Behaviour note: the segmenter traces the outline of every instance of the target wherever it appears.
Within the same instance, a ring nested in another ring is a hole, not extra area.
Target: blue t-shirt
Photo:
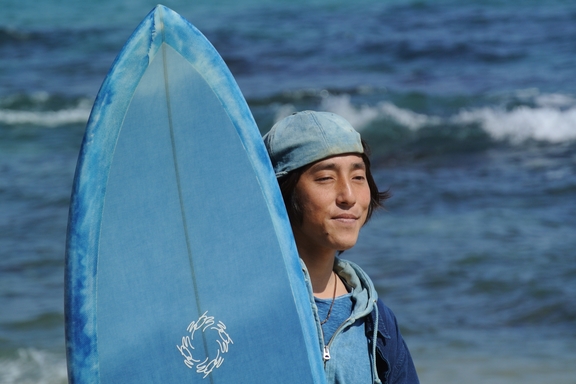
[[[323,332],[325,345],[329,345],[330,360],[325,362],[325,371],[328,383],[341,384],[367,384],[373,381],[370,357],[367,340],[364,330],[364,319],[360,319],[345,328],[332,339],[338,328],[352,315],[353,307],[352,294],[347,294],[336,298],[329,319],[321,326]],[[315,298],[317,308],[320,321],[324,320],[327,316],[332,300]]]
[[[325,344],[328,344],[334,333],[341,324],[349,318],[352,312],[353,305],[352,300],[352,295],[349,293],[335,298],[330,316],[326,322],[322,326]],[[332,302],[332,298],[328,299],[314,298],[318,309],[318,315],[321,322],[327,317],[330,306]]]

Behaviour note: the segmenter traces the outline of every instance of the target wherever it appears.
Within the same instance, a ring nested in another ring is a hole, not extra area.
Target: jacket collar
[[[377,293],[372,282],[362,269],[352,262],[338,258],[335,258],[334,270],[345,282],[351,289],[351,293],[354,306],[352,314],[352,318],[355,320],[361,318],[370,314],[374,308],[374,305],[378,297]]]

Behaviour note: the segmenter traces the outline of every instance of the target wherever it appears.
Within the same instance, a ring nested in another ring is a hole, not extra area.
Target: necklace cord
[[[330,306],[326,317],[320,324],[321,325],[325,324],[329,319],[331,314],[332,309],[335,301],[336,290],[337,286],[337,277],[335,273],[334,271],[334,285],[333,296],[332,301]]]

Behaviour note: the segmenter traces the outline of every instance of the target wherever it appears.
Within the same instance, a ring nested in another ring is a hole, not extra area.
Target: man
[[[356,265],[337,257],[338,254],[354,246],[360,229],[370,217],[374,209],[378,208],[389,196],[388,192],[379,192],[371,174],[366,148],[357,131],[343,118],[335,114],[323,112],[304,111],[291,115],[274,125],[264,138],[285,202],[305,276],[314,298],[313,310],[318,330],[320,347],[323,353],[325,371],[328,383],[418,383],[418,378],[409,352],[400,333],[393,313],[379,299],[370,278]]]

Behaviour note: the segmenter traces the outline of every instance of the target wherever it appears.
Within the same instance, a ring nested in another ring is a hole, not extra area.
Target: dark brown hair
[[[309,164],[291,171],[286,175],[278,179],[278,181],[282,195],[288,214],[290,221],[293,224],[302,222],[302,211],[300,203],[294,193],[295,188],[301,176],[312,164]],[[365,223],[370,219],[374,210],[380,208],[384,208],[384,201],[392,196],[389,190],[380,192],[371,173],[369,156],[370,152],[368,145],[362,139],[362,144],[364,151],[361,156],[366,167],[366,176],[370,192],[371,199]]]

